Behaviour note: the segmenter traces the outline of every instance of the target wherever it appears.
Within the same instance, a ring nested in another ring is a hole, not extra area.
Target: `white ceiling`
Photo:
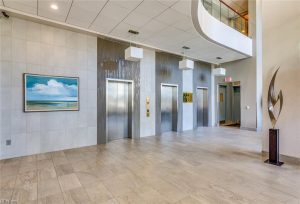
[[[201,37],[194,28],[191,17],[191,0],[4,0],[0,1],[4,7],[43,17],[98,32],[109,36],[133,41],[144,44],[174,53],[181,53],[183,45],[192,48],[186,52],[186,55],[190,57],[215,64],[246,58],[244,55],[212,43]],[[136,30],[140,32],[138,36],[133,36],[128,33],[128,29]],[[53,3],[58,6],[58,10],[54,10],[49,7]],[[222,57],[222,60],[217,60],[216,57]]]

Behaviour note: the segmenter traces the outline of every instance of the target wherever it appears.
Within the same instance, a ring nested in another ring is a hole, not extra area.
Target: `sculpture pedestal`
[[[265,163],[274,164],[272,165],[280,166],[284,164],[284,163],[279,161],[280,154],[279,153],[279,129],[269,129],[269,159],[265,161]]]

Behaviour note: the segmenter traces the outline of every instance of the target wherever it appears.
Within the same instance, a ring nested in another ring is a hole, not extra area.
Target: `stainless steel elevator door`
[[[219,88],[219,121],[221,121],[225,122],[226,120],[226,98],[227,100],[226,89],[227,89],[226,86],[224,86],[220,85]]]
[[[178,98],[177,97],[177,86],[173,86],[163,85],[161,87],[161,132],[177,131],[177,102]]]
[[[204,88],[197,88],[196,96],[197,104],[197,126],[200,127],[204,126],[208,126],[208,90]]]
[[[238,86],[234,87],[233,88],[233,96],[234,94],[233,103],[233,121],[238,124],[240,123],[241,114],[241,110],[240,95],[240,87]]]
[[[107,86],[107,133],[108,141],[124,138],[131,138],[132,114],[132,84],[127,82],[117,81],[108,81]]]

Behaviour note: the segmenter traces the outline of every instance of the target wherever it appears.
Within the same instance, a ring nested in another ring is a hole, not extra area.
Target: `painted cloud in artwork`
[[[56,79],[50,78],[46,81],[38,81],[38,80],[34,83],[32,83],[32,86],[27,87],[27,100],[46,100],[67,101],[76,101],[78,96],[77,95],[78,92],[77,81],[73,80],[73,85],[71,80],[67,82],[63,79]]]
[[[54,79],[50,79],[47,83],[48,84],[43,84],[37,83],[33,85],[33,87],[28,89],[28,99],[30,100],[38,97],[41,98],[49,98],[64,101],[68,100],[73,101],[77,99],[77,86],[75,85],[70,85],[61,83]]]

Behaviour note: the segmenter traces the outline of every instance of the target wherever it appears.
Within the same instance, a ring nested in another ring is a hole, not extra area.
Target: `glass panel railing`
[[[248,36],[248,20],[243,16],[237,12],[224,2],[221,0],[202,0],[203,5],[205,8],[211,15],[219,20],[225,24],[244,34]]]

